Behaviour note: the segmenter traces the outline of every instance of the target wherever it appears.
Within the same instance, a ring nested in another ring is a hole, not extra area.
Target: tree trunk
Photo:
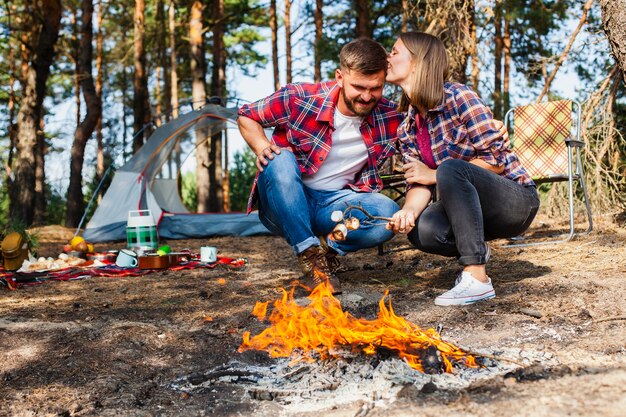
[[[32,224],[34,214],[35,162],[35,154],[37,143],[37,128],[42,116],[42,109],[44,97],[46,93],[46,84],[49,74],[54,54],[54,46],[58,38],[62,11],[60,0],[50,0],[46,3],[45,10],[39,10],[32,16],[36,16],[33,23],[37,28],[32,39],[34,48],[32,58],[26,66],[23,86],[24,90],[17,119],[18,123],[15,164],[14,170],[15,178],[10,191],[10,214],[11,218],[22,221],[26,226]]]
[[[402,12],[401,31],[403,32],[407,32],[408,28],[409,5],[409,0],[402,0]]]
[[[472,67],[471,76],[471,83],[474,90],[480,95],[480,58],[478,54],[478,44],[477,33],[476,16],[474,8],[472,8],[471,13],[471,41],[472,45],[471,58]]]
[[[471,31],[474,21],[474,12],[475,4],[474,0],[456,0],[455,5],[456,15],[449,15],[446,22],[447,32],[444,38],[444,42],[449,51],[452,51],[452,56],[450,71],[450,78],[464,84],[467,84],[467,67],[470,55],[475,46],[472,43]]]
[[[201,1],[194,0],[191,6],[189,29],[190,51],[190,62],[192,81],[192,99],[194,108],[202,107],[206,102],[206,95],[205,78],[206,72],[205,67],[203,41],[203,13],[204,7]],[[210,185],[209,174],[210,161],[209,157],[208,134],[207,129],[197,129],[195,133],[196,139],[196,167],[197,207],[197,212],[205,212],[209,210],[210,204],[209,189]]]
[[[157,0],[157,8],[158,38],[157,42],[159,51],[159,64],[162,69],[163,81],[163,94],[162,107],[165,113],[165,120],[169,121],[171,117],[171,99],[170,95],[171,93],[169,69],[167,55],[167,29],[165,13],[165,7],[164,0]]]
[[[314,80],[316,83],[321,81],[321,49],[320,47],[322,39],[323,33],[323,0],[316,0],[316,6],[314,14],[315,25],[314,62]]]
[[[174,0],[170,0],[168,12],[169,35],[170,51],[170,75],[171,79],[170,83],[171,93],[171,102],[172,118],[177,119],[179,114],[178,88],[177,65],[176,33],[175,6]]]
[[[285,28],[285,40],[286,68],[286,83],[291,85],[292,81],[292,47],[291,43],[292,39],[291,26],[290,12],[291,6],[291,0],[285,0],[284,22]]]
[[[506,115],[510,107],[510,80],[511,58],[511,45],[510,22],[507,13],[504,14],[503,43],[503,57],[504,61],[503,78],[502,105],[503,104],[502,116]]]
[[[66,219],[65,223],[67,227],[77,227],[84,210],[84,201],[82,189],[82,171],[84,160],[84,153],[87,141],[91,136],[101,115],[101,107],[99,98],[96,93],[94,79],[92,75],[92,69],[93,49],[92,45],[93,33],[92,21],[93,17],[93,5],[92,0],[82,0],[80,52],[79,62],[81,85],[86,106],[86,116],[76,130],[71,152],[70,171],[70,180],[68,191]]]
[[[96,80],[95,89],[101,111],[96,126],[97,151],[96,158],[96,178],[99,184],[105,172],[104,161],[104,149],[102,129],[102,109],[103,101],[102,97],[103,81],[103,23],[103,7],[102,0],[98,0],[98,11],[96,19],[97,25],[96,54]],[[97,198],[98,203],[102,201],[103,193],[100,188]]]
[[[7,181],[10,183],[12,175],[12,164],[15,146],[16,135],[15,114],[15,104],[16,100],[15,91],[15,73],[16,69],[15,60],[15,51],[12,40],[12,12],[11,8],[16,6],[7,5],[8,37],[9,72],[9,93],[8,102],[9,118],[8,123],[9,145],[8,156],[5,167]]]
[[[144,139],[150,136],[151,128],[147,127],[142,131],[143,127],[150,123],[151,118],[149,104],[144,46],[144,13],[145,5],[144,0],[135,0],[134,17],[134,66],[135,70],[133,86],[134,93],[133,102],[134,124],[134,129],[133,152],[137,152],[144,143]]]
[[[279,67],[278,58],[277,25],[276,4],[276,0],[270,0],[270,22],[272,51],[273,74],[274,78],[274,87],[276,91],[280,88]]]
[[[171,110],[172,118],[174,119],[178,118],[179,114],[178,88],[177,65],[176,32],[175,4],[174,0],[170,0],[168,12],[169,37],[170,51],[170,89]],[[170,170],[172,178],[177,178],[177,175],[181,168],[181,147],[178,140],[174,148],[174,163],[170,162]],[[180,191],[182,184],[178,183],[177,185],[180,193]]]
[[[611,47],[612,54],[621,71],[623,80],[626,84],[626,0],[600,0],[600,4],[602,12],[602,17],[603,27]]]
[[[494,12],[494,27],[495,31],[494,42],[495,47],[494,52],[494,73],[493,112],[496,119],[502,119],[502,61],[503,47],[502,24],[502,5],[501,0],[496,0],[496,4]]]
[[[81,97],[80,80],[79,76],[80,72],[78,60],[79,60],[79,45],[78,36],[79,32],[78,19],[78,14],[77,9],[73,7],[71,11],[70,22],[72,27],[71,46],[71,53],[70,55],[74,65],[74,96],[76,108],[75,111],[75,124],[76,128],[79,126],[81,118]]]
[[[47,152],[47,146],[44,131],[44,120],[42,115],[39,122],[39,128],[37,134],[37,143],[35,159],[36,160],[35,181],[35,198],[34,202],[35,207],[34,211],[33,224],[38,225],[43,225],[45,222],[47,209],[46,211],[45,178],[45,155]]]
[[[225,51],[223,39],[224,33],[224,0],[214,0],[213,6],[213,58],[211,92],[211,96],[222,98],[226,97],[225,60]],[[209,175],[210,191],[209,189],[210,202],[209,207],[211,212],[219,212],[223,211],[225,198],[224,193],[224,187],[222,157],[222,132],[218,132],[212,136],[210,146],[210,158]]]
[[[356,12],[356,20],[355,37],[358,38],[362,37],[371,38],[373,29],[372,24],[372,20],[370,14],[370,6],[368,0],[354,0],[354,8]]]

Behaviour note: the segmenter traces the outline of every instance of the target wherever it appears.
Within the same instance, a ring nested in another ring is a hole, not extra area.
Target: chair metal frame
[[[568,169],[567,177],[560,175],[537,179],[533,178],[536,184],[568,181],[569,201],[569,212],[570,228],[569,232],[565,237],[554,240],[537,242],[508,244],[503,247],[519,247],[543,245],[563,243],[570,241],[575,235],[587,234],[591,232],[593,228],[592,214],[585,182],[580,149],[584,147],[584,142],[580,139],[581,131],[581,104],[573,100],[569,100],[572,104],[572,114],[576,114],[576,125],[572,122],[571,126],[575,126],[575,139],[571,139],[571,127],[570,130],[570,138],[565,140],[565,144],[567,147]],[[575,233],[574,204],[574,184],[575,179],[579,182],[584,196],[584,201],[586,208],[588,223],[587,229],[583,232]],[[511,108],[505,115],[505,124],[509,127],[514,126],[514,114],[515,108]],[[514,151],[514,129],[511,143],[511,147]],[[521,237],[520,239],[534,239]],[[573,168],[575,158],[575,170]],[[575,149],[575,156],[573,150],[573,149]]]

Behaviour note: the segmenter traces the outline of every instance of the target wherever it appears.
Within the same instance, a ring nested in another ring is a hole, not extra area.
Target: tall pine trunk
[[[623,80],[626,84],[626,0],[600,0],[600,4],[602,12],[602,17],[603,27],[610,44],[612,53],[621,71]]]
[[[291,8],[291,0],[285,0],[284,22],[285,28],[285,40],[286,68],[286,83],[288,84],[292,83],[292,40],[290,12]]]
[[[203,41],[203,15],[204,7],[201,1],[195,0],[191,6],[189,28],[190,56],[190,64],[192,80],[192,93],[193,107],[198,108],[204,106],[206,102],[206,95],[205,78],[206,72],[205,65]],[[205,212],[209,210],[210,206],[210,197],[209,188],[210,184],[209,175],[210,162],[209,155],[208,134],[207,129],[202,128],[196,130],[196,168],[197,212]]]
[[[45,172],[45,156],[47,152],[47,145],[44,132],[45,125],[43,115],[42,115],[39,121],[39,128],[37,134],[37,143],[35,159],[36,160],[35,183],[35,208],[34,212],[33,223],[37,225],[41,225],[45,223],[47,210],[46,207]]]
[[[494,28],[495,32],[494,37],[494,43],[495,47],[494,52],[494,74],[493,111],[495,119],[502,119],[502,64],[503,46],[502,23],[502,5],[501,0],[496,0],[496,4],[494,12]]]
[[[170,90],[171,110],[172,118],[174,119],[178,118],[179,114],[178,86],[177,63],[176,34],[176,10],[174,0],[170,0],[168,8],[169,45],[170,53]],[[181,168],[181,149],[180,144],[178,141],[174,148],[174,162],[170,161],[170,170],[174,179]],[[178,183],[179,193],[181,188],[182,184]]]
[[[146,63],[144,48],[144,17],[145,5],[144,0],[135,0],[134,15],[134,65],[135,71],[133,85],[134,95],[133,99],[134,129],[133,152],[137,152],[143,144],[145,138],[149,137],[152,129],[146,124],[150,123],[151,118],[149,104],[149,97],[147,84]],[[142,134],[138,134],[141,130]],[[142,132],[145,125],[146,127]]]
[[[62,11],[60,0],[48,0],[45,6],[45,10],[37,10],[33,15],[33,24],[35,28],[32,34],[32,58],[25,62],[23,92],[17,119],[18,125],[16,140],[16,150],[14,171],[15,179],[11,185],[10,196],[10,214],[11,218],[22,221],[26,226],[32,224],[34,216],[35,182],[37,135],[38,126],[42,116],[43,101],[46,93],[46,85],[54,55],[54,47],[58,38]]]
[[[212,30],[213,40],[213,61],[211,83],[211,95],[221,99],[226,97],[225,59],[225,51],[223,38],[224,34],[224,0],[214,0],[213,5],[213,26]],[[222,149],[223,142],[222,137],[222,132],[217,132],[211,137],[210,154],[209,181],[210,181],[210,210],[214,212],[228,211],[228,180],[223,178]]]
[[[480,95],[479,87],[480,79],[480,59],[478,53],[478,45],[477,32],[476,15],[475,10],[476,9],[472,8],[471,13],[471,41],[472,45],[471,60],[472,65],[471,78],[471,83],[474,90]]]
[[[169,69],[167,54],[167,30],[164,0],[157,0],[157,13],[158,35],[157,41],[159,52],[159,64],[162,69],[163,81],[163,92],[162,107],[165,113],[165,120],[169,121],[171,117],[171,99],[170,95],[171,93]]]
[[[314,14],[315,26],[314,54],[314,82],[321,82],[321,45],[323,33],[323,0],[316,0],[316,6]]]
[[[271,33],[272,57],[273,70],[274,84],[274,89],[278,90],[280,87],[279,68],[278,55],[278,38],[277,34],[278,28],[276,8],[276,0],[270,0],[270,17],[269,21]]]
[[[504,16],[503,39],[503,79],[502,102],[503,109],[502,112],[502,118],[510,108],[510,83],[511,61],[511,45],[510,22],[508,15],[505,10]]]
[[[373,29],[372,24],[372,20],[370,14],[370,5],[368,0],[354,0],[354,8],[356,12],[356,20],[355,37],[357,38],[364,37],[371,38]]]
[[[12,15],[11,6],[7,6],[8,33],[8,40],[9,74],[9,91],[8,104],[9,118],[8,123],[9,145],[8,156],[5,167],[4,167],[7,174],[7,181],[10,181],[12,172],[11,168],[12,164],[15,146],[16,129],[15,120],[15,105],[16,101],[15,90],[15,73],[16,69],[15,60],[15,51],[13,43],[12,31]]]
[[[92,45],[93,33],[92,21],[93,17],[93,5],[92,0],[83,0],[82,3],[80,48],[79,63],[81,88],[86,106],[86,115],[76,130],[71,152],[70,171],[70,180],[68,192],[66,219],[65,224],[69,227],[77,227],[84,210],[84,201],[82,189],[82,173],[85,148],[88,140],[91,136],[101,115],[101,107],[99,98],[96,92],[92,69],[93,49]]]
[[[96,156],[96,178],[98,182],[102,179],[105,171],[104,163],[104,148],[102,128],[102,116],[103,112],[102,107],[103,101],[102,97],[103,83],[103,13],[103,4],[102,0],[98,0],[98,11],[96,19],[97,26],[96,45],[96,82],[95,87],[96,93],[101,110],[96,126],[97,153]],[[98,202],[101,202],[103,194],[101,188],[98,192]]]

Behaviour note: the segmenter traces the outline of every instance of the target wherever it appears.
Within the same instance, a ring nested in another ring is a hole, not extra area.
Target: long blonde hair
[[[411,76],[412,78],[409,91],[404,91],[397,111],[405,112],[411,104],[425,110],[431,109],[439,105],[443,99],[444,91],[443,86],[448,77],[449,64],[448,54],[442,41],[433,35],[421,32],[406,32],[399,35],[400,39],[411,54],[414,67]]]

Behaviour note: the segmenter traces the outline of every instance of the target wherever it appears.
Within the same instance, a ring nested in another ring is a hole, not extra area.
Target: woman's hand
[[[401,209],[392,216],[392,220],[387,223],[386,229],[391,230],[395,233],[409,233],[415,226],[415,221],[417,217],[415,210]]]
[[[431,169],[422,162],[410,156],[405,156],[406,163],[403,164],[404,177],[407,182],[412,184],[431,185],[436,184],[436,170]]]

